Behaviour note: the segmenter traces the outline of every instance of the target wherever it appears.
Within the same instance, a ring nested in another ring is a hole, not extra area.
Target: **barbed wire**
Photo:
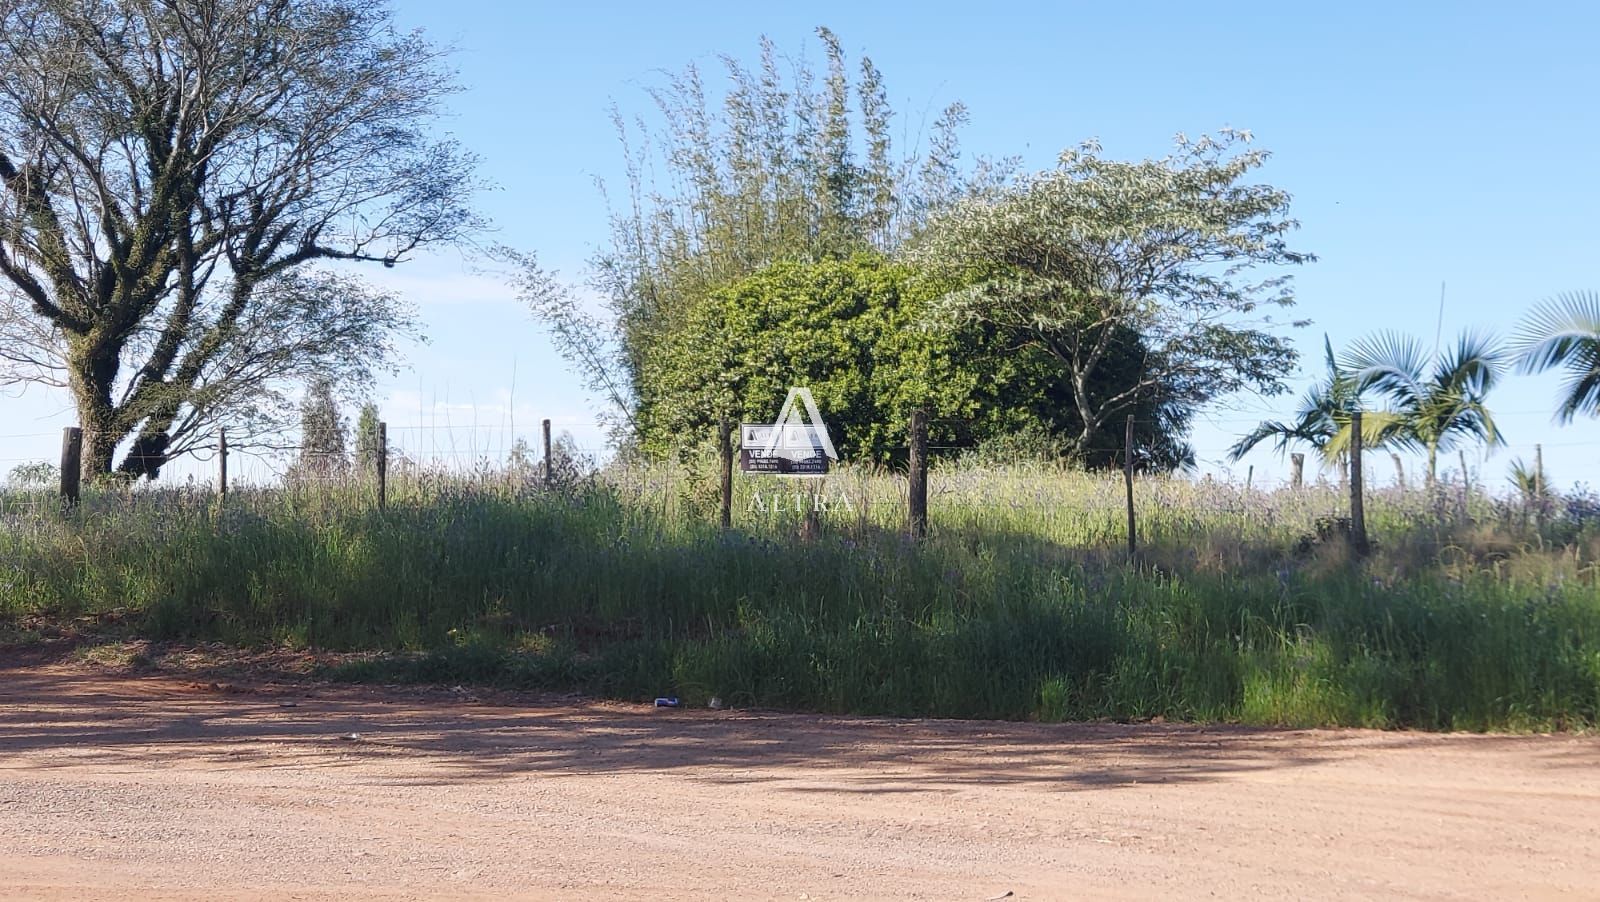
[[[560,453],[577,455],[599,465],[620,451],[615,445],[577,444],[572,440],[573,430],[583,433],[608,431],[606,423],[573,415],[535,420],[532,429],[512,423],[440,423],[384,424],[392,466],[467,471],[506,462],[519,455],[519,444],[529,465],[541,465],[545,453],[538,434],[545,419],[561,430],[559,439],[552,439]],[[303,443],[261,436],[229,443],[229,467],[239,478],[280,480],[292,471],[303,478],[316,467],[305,466],[304,459],[325,451]],[[1463,449],[1451,448],[1440,472],[1457,471],[1455,456],[1461,449],[1472,458],[1468,470],[1486,472],[1493,457],[1514,457],[1561,449],[1600,449],[1600,439],[1517,441],[1487,449],[1480,444]],[[1246,472],[1261,469],[1260,484],[1267,485],[1283,478],[1272,463],[1261,467],[1262,457],[1283,460],[1293,448],[1282,451],[1264,444],[1243,460],[1233,460],[1234,445],[1184,446],[1204,468]],[[121,460],[159,463],[167,473],[192,480],[209,478],[195,469],[217,463],[218,444],[202,443],[186,446],[178,456],[127,454]],[[1087,450],[1090,454],[1119,461],[1125,456],[1121,434],[1126,419],[1113,417],[1101,431],[1106,439]],[[1409,469],[1421,478],[1418,449],[1378,446],[1365,449],[1367,455],[1397,454],[1411,463]],[[979,450],[981,442],[926,444],[926,450],[940,456]],[[931,430],[971,429],[975,424],[970,420],[938,418],[927,422]],[[0,456],[0,466],[54,461],[37,456]],[[910,444],[876,445],[873,451],[897,456],[910,450]],[[1259,423],[1255,417],[1206,417],[1204,423]],[[354,434],[343,456],[355,467],[361,438]],[[3,440],[55,437],[59,432],[0,434]],[[1139,427],[1162,426],[1162,420],[1138,416],[1133,423]],[[1297,449],[1314,459],[1321,459],[1315,448]],[[1375,474],[1390,475],[1386,465],[1378,464]],[[1506,413],[1544,413],[1548,411],[1511,411]],[[1322,470],[1313,463],[1313,474]]]

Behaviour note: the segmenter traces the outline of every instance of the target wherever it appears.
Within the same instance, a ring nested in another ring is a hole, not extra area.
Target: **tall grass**
[[[221,508],[204,492],[95,493],[73,517],[0,514],[0,617],[68,617],[125,609],[148,638],[393,652],[347,668],[346,677],[500,682],[638,699],[675,693],[693,705],[716,695],[729,704],[846,712],[1047,720],[1144,717],[1293,725],[1415,726],[1433,729],[1543,729],[1593,726],[1600,711],[1600,590],[1596,586],[1596,542],[1580,523],[1532,521],[1507,504],[1470,492],[1376,494],[1367,505],[1377,554],[1356,562],[1338,540],[1317,540],[1319,522],[1344,512],[1336,487],[1270,492],[1178,480],[1140,480],[1141,556],[1126,561],[1119,482],[1047,469],[947,469],[933,474],[932,536],[918,544],[903,537],[903,479],[853,470],[828,478],[819,529],[803,530],[792,481],[740,478],[735,531],[715,529],[703,471],[678,467],[614,471],[595,481],[553,492],[493,479],[402,479],[381,513],[363,487],[236,491]]]

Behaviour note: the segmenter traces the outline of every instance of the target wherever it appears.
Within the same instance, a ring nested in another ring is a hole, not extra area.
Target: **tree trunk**
[[[73,396],[83,434],[81,474],[84,481],[92,481],[110,472],[116,447],[125,434],[118,429],[116,412],[111,399],[119,364],[118,355],[108,350],[92,335],[73,342],[68,354],[69,386]]]
[[[147,428],[141,431],[118,467],[119,472],[133,479],[144,477],[154,481],[159,475],[161,469],[168,460],[167,450],[171,437],[164,432]]]
[[[181,403],[169,400],[163,402],[145,418],[132,445],[118,468],[121,473],[133,479],[143,477],[153,481],[157,479],[163,466],[170,460],[169,449],[172,438],[169,432],[181,411]]]
[[[1078,458],[1079,465],[1084,466],[1088,466],[1090,454],[1090,443],[1094,437],[1094,433],[1086,427],[1080,434],[1075,442],[1076,453]]]
[[[118,440],[113,430],[109,430],[85,420],[81,466],[81,476],[84,481],[96,480],[111,472],[113,457]]]
[[[1087,399],[1087,376],[1080,371],[1072,374],[1074,401],[1082,426],[1082,430],[1075,443],[1078,456],[1081,464],[1087,465],[1091,444],[1097,433],[1099,423]]]
[[[168,432],[181,410],[181,402],[166,400],[142,417],[129,418],[127,406],[120,410],[111,402],[112,395],[116,388],[121,365],[122,345],[93,333],[73,341],[68,356],[71,388],[84,433],[82,467],[85,481],[112,473],[116,448],[143,421],[139,434],[117,468],[124,475],[134,478],[145,477],[153,481],[169,458],[168,449],[171,438]]]
[[[1428,462],[1426,483],[1429,491],[1432,492],[1436,485],[1437,471],[1437,460],[1438,448],[1437,444],[1430,444],[1428,448]]]

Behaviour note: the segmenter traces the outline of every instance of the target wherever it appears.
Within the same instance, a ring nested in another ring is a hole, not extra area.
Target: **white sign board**
[[[827,473],[829,460],[825,446],[817,434],[817,430],[807,425],[740,424],[740,455],[741,469],[747,472],[791,474]]]

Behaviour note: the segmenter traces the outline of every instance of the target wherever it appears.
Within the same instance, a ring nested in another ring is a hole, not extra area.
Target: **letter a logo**
[[[818,408],[809,389],[804,387],[791,387],[763,451],[764,455],[771,456],[781,450],[794,451],[809,450],[815,455],[818,451],[831,460],[837,461],[838,457]],[[797,399],[803,406],[803,411],[796,403]]]

